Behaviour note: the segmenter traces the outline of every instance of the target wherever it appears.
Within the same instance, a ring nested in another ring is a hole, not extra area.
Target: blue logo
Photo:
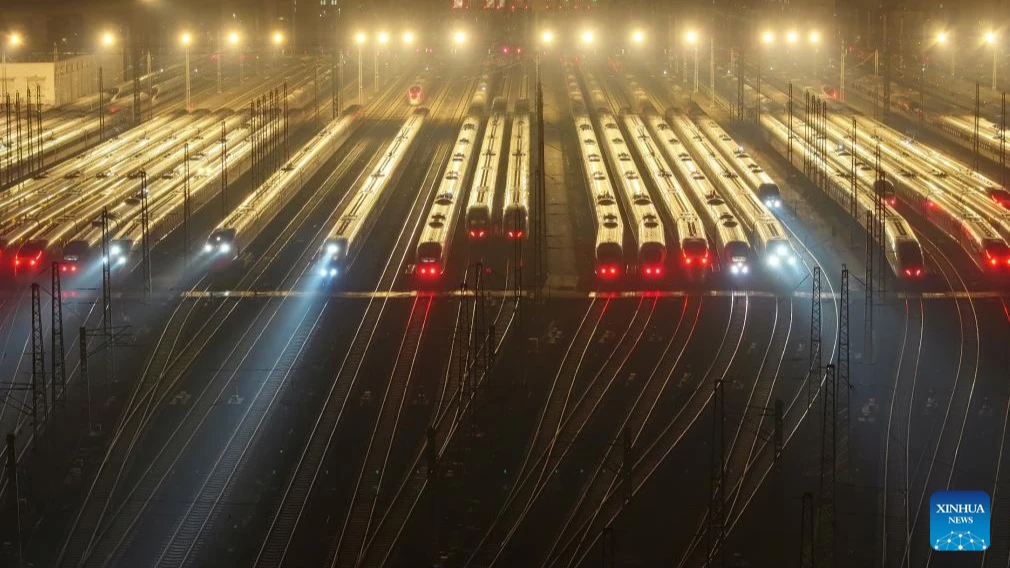
[[[990,497],[985,491],[938,491],[932,494],[930,502],[930,543],[934,551],[985,551],[990,544]]]

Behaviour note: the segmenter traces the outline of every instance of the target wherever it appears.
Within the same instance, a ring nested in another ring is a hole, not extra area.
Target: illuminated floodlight
[[[206,243],[203,249],[204,254],[205,253],[210,253],[213,251],[213,247],[210,243]]]
[[[937,43],[942,44],[940,45],[945,44],[948,40],[948,34],[942,31],[937,34],[936,39]]]
[[[820,32],[816,31],[812,31],[809,35],[809,39],[810,43],[814,44],[818,44],[821,40],[821,36]]]
[[[688,44],[695,44],[698,40],[698,33],[692,30],[687,32],[685,38]]]
[[[641,30],[635,30],[632,35],[632,39],[634,43],[639,44],[643,43],[645,39],[645,33]]]
[[[584,44],[592,44],[595,39],[594,31],[588,30],[583,32],[581,39]]]
[[[367,39],[367,35],[363,32],[358,32],[355,36],[355,42],[360,45],[364,43]]]
[[[180,36],[180,41],[184,46],[188,46],[191,44],[193,39],[191,34],[188,32],[183,32]]]
[[[552,43],[554,39],[554,32],[547,30],[542,33],[541,38],[543,44],[548,45]]]
[[[790,31],[789,33],[788,31],[786,38],[788,43],[793,44],[797,42],[798,38],[798,34],[794,31]]]
[[[377,37],[378,41],[380,44],[384,44],[388,43],[389,39],[389,34],[386,32],[380,32]]]
[[[240,40],[240,37],[238,33],[233,31],[228,34],[228,43],[233,46],[238,44]]]
[[[984,36],[985,42],[991,45],[996,43],[997,39],[998,39],[996,33],[992,31],[988,31]]]
[[[766,44],[770,44],[774,41],[775,37],[774,33],[770,31],[765,31],[762,36],[762,42]]]
[[[115,42],[115,36],[110,32],[104,32],[101,36],[101,44],[106,47],[111,47]]]
[[[20,46],[23,42],[23,37],[17,32],[13,32],[9,34],[7,44],[8,42],[8,46],[12,48]]]
[[[462,44],[466,41],[466,34],[462,31],[456,31],[453,37],[454,41],[457,45]]]
[[[415,40],[415,35],[412,31],[408,31],[403,33],[402,39],[404,44],[411,45]]]
[[[283,43],[285,39],[285,37],[283,33],[279,31],[275,31],[272,36],[272,41],[275,45],[279,45]]]

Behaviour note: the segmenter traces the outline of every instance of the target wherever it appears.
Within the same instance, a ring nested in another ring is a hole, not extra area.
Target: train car
[[[851,167],[844,168],[831,161],[811,160],[812,167],[821,171],[829,183],[819,185],[827,196],[846,212],[853,214],[856,221],[870,234],[876,233],[867,224],[875,216],[876,202],[873,186],[876,180],[876,173],[857,172],[857,180],[854,212],[852,208],[852,189]],[[906,220],[894,209],[894,205],[885,200],[882,204],[884,219],[884,233],[883,244],[887,261],[895,276],[903,280],[914,280],[922,278],[926,272],[920,243]],[[772,144],[783,154],[790,137],[789,129],[780,121],[769,115],[762,115],[762,124],[770,135]],[[794,152],[801,157],[806,142],[800,137],[793,135]]]
[[[700,128],[684,115],[671,116],[671,123],[712,180],[719,180],[731,206],[749,228],[751,240],[755,252],[764,262],[766,267],[773,269],[796,265],[797,259],[784,228],[765,205],[747,185],[730,167],[702,134],[703,130],[722,153],[734,155],[735,142],[717,126],[704,125]],[[751,183],[758,183],[761,177],[753,175]]]
[[[331,278],[343,275],[350,267],[378,217],[378,212],[388,197],[388,189],[402,173],[398,166],[405,161],[424,122],[427,114],[426,109],[418,109],[410,116],[394,138],[384,149],[377,162],[366,177],[360,179],[359,183],[351,189],[350,197],[337,215],[337,219],[329,231],[320,247],[317,262],[317,271],[323,278]]]
[[[286,198],[297,193],[337,151],[359,124],[360,108],[352,105],[344,115],[332,121],[284,165],[251,193],[226,217],[214,227],[203,247],[203,253],[216,264],[235,259],[241,254],[246,244],[252,242],[265,226],[270,223],[288,202]]]
[[[471,116],[465,119],[454,144],[451,157],[436,190],[435,196],[421,231],[416,248],[416,273],[423,278],[432,279],[442,275],[445,270],[455,226],[455,221],[468,175],[481,122],[480,118]]]
[[[580,146],[581,159],[594,209],[594,219],[596,234],[594,256],[594,272],[600,280],[609,281],[619,278],[625,273],[625,264],[623,243],[624,229],[620,211],[614,189],[607,172],[605,164],[600,154],[601,150],[590,118],[586,115],[576,115],[575,124]]]
[[[520,114],[512,118],[510,142],[504,199],[505,201],[501,226],[509,239],[522,239],[528,235],[529,204],[530,198],[530,139],[531,129],[528,114]]]
[[[624,115],[624,122],[627,129],[658,193],[668,219],[676,229],[681,261],[686,268],[707,268],[709,263],[709,246],[701,220],[683,189],[677,181],[668,163],[659,151],[641,118],[634,115]]]
[[[465,218],[467,234],[471,239],[483,239],[490,234],[492,227],[492,217],[502,148],[505,135],[506,120],[504,114],[495,114],[489,120],[485,130],[475,173],[467,204]]]
[[[999,214],[1000,209],[980,194],[967,191],[957,191],[950,187],[946,176],[934,176],[933,172],[927,173],[920,164],[896,151],[883,137],[880,141],[882,167],[891,172],[890,179],[898,198],[921,211],[926,219],[943,231],[961,247],[982,272],[1006,271],[1010,265],[1010,259],[1007,255],[1006,235],[1010,235],[1010,223]],[[834,124],[828,123],[827,134],[839,138],[845,137]],[[863,148],[857,144],[857,152]]]
[[[665,229],[631,154],[615,116],[608,112],[601,112],[599,118],[602,129],[602,134],[615,177],[619,195],[631,220],[632,234],[635,240],[638,270],[641,275],[647,278],[657,278],[665,275],[667,249]]]
[[[762,203],[772,211],[780,209],[782,205],[782,198],[778,184],[752,159],[742,146],[738,145],[728,133],[712,120],[707,118],[699,121],[699,125],[701,130],[715,146],[722,156],[757,194]]]
[[[743,225],[729,206],[716,191],[714,186],[695,163],[684,145],[677,137],[668,123],[658,116],[649,116],[646,121],[661,148],[698,208],[713,229],[714,240],[723,267],[733,275],[745,275],[749,273],[753,252]]]
[[[408,87],[408,103],[412,106],[420,106],[425,102],[427,95],[427,78],[423,76]]]

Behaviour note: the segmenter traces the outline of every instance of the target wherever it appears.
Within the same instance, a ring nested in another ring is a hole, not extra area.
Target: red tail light
[[[21,264],[21,260],[16,258],[14,264],[16,265],[14,266],[19,266]]]
[[[892,206],[892,207],[896,205],[896,198],[892,197],[888,197],[885,201],[887,205]]]
[[[995,258],[990,258],[990,263],[992,266],[996,266],[997,262],[997,259]]]
[[[706,265],[708,262],[708,257],[707,255],[701,258],[701,264]]]
[[[915,275],[917,276],[921,276],[922,272],[922,270],[921,268],[917,268],[915,271]]]
[[[685,264],[690,265],[692,264],[693,260],[691,257],[685,257],[684,260]]]
[[[36,264],[36,260],[35,259],[31,259],[30,261],[30,265],[33,266],[37,265]]]
[[[72,265],[71,267],[71,271],[74,272],[78,271],[77,270],[77,266],[76,265]]]

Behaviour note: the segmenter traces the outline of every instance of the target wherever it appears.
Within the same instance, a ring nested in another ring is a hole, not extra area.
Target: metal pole
[[[997,62],[998,50],[994,45],[993,52],[993,61],[992,84],[992,89],[995,90],[997,89]]]
[[[227,191],[228,187],[227,154],[228,149],[227,142],[227,137],[226,122],[222,119],[221,126],[221,171],[220,177],[221,179],[221,191],[222,213],[222,218],[226,217],[228,210],[228,198]]]
[[[363,104],[363,75],[362,58],[363,56],[362,51],[362,47],[359,43],[358,50],[358,103],[359,105]]]
[[[377,94],[378,92],[379,73],[378,62],[378,55],[379,49],[377,46],[374,51],[373,64],[374,77],[373,84],[373,94]]]
[[[60,270],[61,266],[58,261],[53,261],[52,266],[52,273],[51,294],[52,298],[51,311],[51,356],[52,368],[51,387],[53,395],[53,408],[58,400],[65,399],[66,385],[66,372],[64,362],[64,348],[62,302]]]
[[[189,147],[188,142],[184,144],[184,184],[183,188],[184,192],[184,249],[184,267],[188,271],[190,252],[190,196]]]
[[[147,183],[147,175],[146,170],[140,170],[142,187],[141,196],[142,254],[142,267],[145,293],[145,297],[149,298],[152,293],[152,275],[150,259],[149,211]]]
[[[841,102],[845,102],[845,62],[846,50],[844,42],[842,42],[840,62],[840,76],[839,99]]]
[[[18,560],[18,566],[23,565],[23,556],[21,540],[20,497],[18,481],[17,468],[16,435],[12,433],[8,433],[6,438],[7,446],[7,473],[8,485],[12,490],[13,497],[10,501],[15,519],[15,524]]]
[[[191,90],[190,67],[190,50],[187,44],[185,51],[185,93],[186,111],[192,111],[191,100]]]
[[[104,141],[104,112],[103,89],[103,70],[102,66],[99,66],[98,71],[98,93],[99,97],[98,101],[97,110],[99,118],[100,143]]]
[[[222,93],[222,60],[223,54],[219,51],[217,54],[217,93]]]
[[[87,405],[88,429],[89,433],[94,432],[92,409],[92,405],[91,384],[89,379],[88,368],[87,328],[82,325],[79,329],[79,357],[81,373],[81,378],[86,385],[87,397]]]
[[[710,50],[709,81],[711,100],[711,105],[714,109],[716,103],[715,80],[715,65],[714,58],[715,54],[714,43],[714,35],[710,40]]]
[[[697,93],[699,89],[699,81],[698,58],[698,50],[697,45],[694,45],[693,62],[694,65],[693,70],[693,88],[692,92]]]

